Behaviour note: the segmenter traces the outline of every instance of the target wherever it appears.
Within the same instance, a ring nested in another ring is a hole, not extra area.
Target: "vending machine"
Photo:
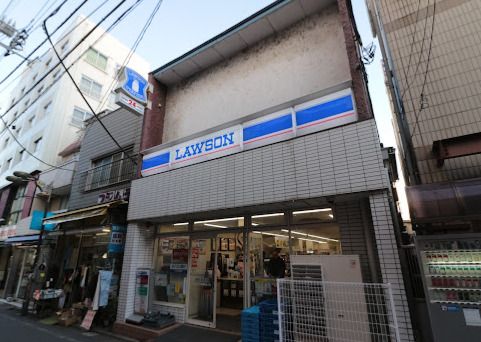
[[[433,334],[434,342],[457,342],[481,340],[481,317],[480,313],[481,303],[481,234],[457,234],[452,235],[420,236],[416,237],[416,243],[419,262],[423,276],[426,298]]]

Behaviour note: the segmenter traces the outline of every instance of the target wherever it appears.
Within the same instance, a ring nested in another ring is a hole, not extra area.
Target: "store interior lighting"
[[[330,208],[323,208],[321,209],[314,209],[310,210],[296,211],[293,212],[293,215],[298,215],[314,213],[323,212],[328,212],[333,210]]]
[[[244,219],[244,217],[232,217],[234,218],[216,219],[211,220],[197,221],[193,223],[196,224],[204,224],[205,226],[205,223],[215,223],[220,222],[233,221],[237,220]]]
[[[266,232],[256,231],[252,231],[255,233],[261,234],[264,235],[275,236],[287,238],[289,237],[287,235],[279,234],[272,233]]]
[[[202,225],[206,226],[218,228],[228,228],[227,226],[217,225],[215,224],[205,223]]]
[[[305,238],[296,238],[300,240],[301,240],[314,242],[322,244],[326,244],[328,242],[324,241],[317,240]]]
[[[107,232],[107,233],[111,232],[111,229],[107,227],[106,227],[102,229],[102,232]]]
[[[291,234],[294,234],[299,235],[307,237],[311,237],[328,241],[339,242],[339,240],[315,235],[305,233],[296,231],[294,231],[292,229]],[[290,232],[286,229],[282,229],[283,232]]]
[[[188,222],[183,222],[181,223],[176,223],[172,225],[174,226],[183,226],[188,225]]]
[[[284,213],[274,213],[270,214],[256,215],[252,216],[252,218],[264,218],[269,217],[284,216]]]

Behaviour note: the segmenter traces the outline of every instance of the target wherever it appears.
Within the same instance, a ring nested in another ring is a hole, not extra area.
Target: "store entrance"
[[[240,332],[240,317],[244,304],[244,272],[243,249],[243,235],[241,231],[231,233],[209,233],[210,236],[192,237],[191,244],[191,257],[189,282],[188,319],[189,323],[211,327],[233,332]]]

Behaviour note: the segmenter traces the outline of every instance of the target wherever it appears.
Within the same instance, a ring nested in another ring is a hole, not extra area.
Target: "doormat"
[[[222,308],[220,307],[216,309],[216,313],[220,315],[233,316],[240,316],[241,314],[241,310],[229,308]]]

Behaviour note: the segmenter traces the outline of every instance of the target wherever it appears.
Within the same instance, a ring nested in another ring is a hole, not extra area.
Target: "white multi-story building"
[[[10,129],[24,148],[20,146],[2,124],[0,136],[0,188],[8,184],[5,178],[16,170],[28,172],[41,171],[49,168],[48,165],[32,157],[29,152],[48,164],[56,165],[62,162],[59,152],[78,139],[83,127],[83,121],[92,116],[91,112],[60,64],[52,71],[59,60],[51,48],[44,55],[29,64],[12,93],[9,105],[16,104],[5,117]],[[129,47],[124,45],[110,34],[99,27],[69,55],[65,59],[66,66],[74,65],[69,69],[72,75],[93,108],[96,112],[115,108],[113,81],[119,68],[124,62],[130,51]],[[93,28],[94,24],[80,15],[62,34],[57,37],[56,48],[61,56],[65,56]],[[146,76],[150,65],[139,56],[133,53],[127,65]],[[47,73],[49,75],[26,96],[22,96]]]

